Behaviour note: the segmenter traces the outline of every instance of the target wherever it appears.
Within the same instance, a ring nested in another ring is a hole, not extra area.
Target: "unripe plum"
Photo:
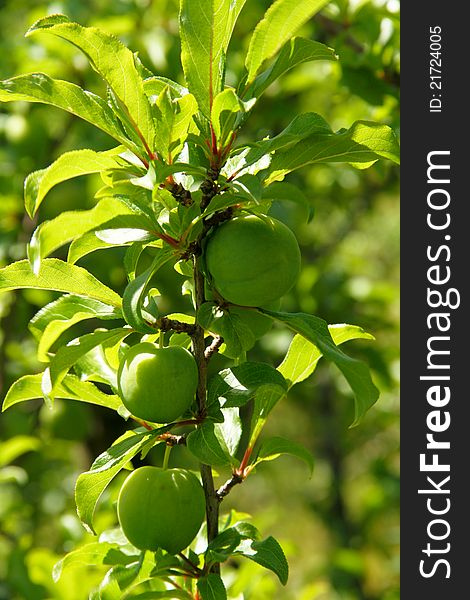
[[[295,236],[287,226],[272,217],[251,215],[242,215],[220,225],[208,239],[205,251],[206,266],[216,290],[225,299],[231,303],[243,306],[262,306],[270,303],[284,295],[296,283],[300,270],[300,250]]]
[[[191,353],[183,347],[175,346],[160,348],[151,342],[141,342],[129,348],[124,355],[118,371],[118,391],[124,405],[133,415],[142,419],[157,423],[168,423],[180,417],[192,404],[198,383],[198,371],[196,363]]]
[[[205,515],[205,497],[203,489],[197,477],[189,471],[182,469],[166,469],[150,466],[145,466],[137,469],[128,476],[120,491],[117,508],[119,521],[123,531],[130,542],[139,549],[155,551],[161,548],[172,554],[176,554],[184,549],[192,542],[199,530]]]

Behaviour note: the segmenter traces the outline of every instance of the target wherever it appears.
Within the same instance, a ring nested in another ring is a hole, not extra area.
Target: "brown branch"
[[[234,472],[231,477],[231,478],[226,481],[216,492],[219,503],[227,496],[235,485],[240,484],[244,481],[243,476],[237,472]]]
[[[199,376],[196,397],[198,408],[198,418],[204,418],[207,411],[206,401],[207,385],[207,361],[205,357],[205,350],[204,329],[196,323],[197,331],[192,337],[192,350],[197,363]],[[218,535],[219,503],[215,489],[211,466],[201,463],[200,468],[201,477],[206,501],[207,538],[209,543]],[[200,258],[196,256],[193,258],[194,266],[194,275],[195,297],[196,311],[200,308],[205,301],[204,288],[204,278],[200,266]],[[214,565],[211,570],[214,572],[220,572],[220,565]]]
[[[217,352],[224,341],[222,337],[217,335],[214,338],[210,345],[205,349],[205,357],[206,361],[209,361],[212,356]]]
[[[173,331],[181,333],[186,333],[191,336],[196,336],[198,329],[197,325],[193,324],[184,323],[177,320],[165,317],[161,317],[156,320],[155,326],[162,331]]]

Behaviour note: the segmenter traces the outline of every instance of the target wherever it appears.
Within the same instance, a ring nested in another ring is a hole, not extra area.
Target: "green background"
[[[294,388],[288,400],[277,406],[263,435],[281,435],[301,442],[316,456],[315,472],[310,480],[305,465],[287,457],[263,465],[229,496],[222,507],[249,513],[264,536],[273,534],[282,544],[292,568],[288,585],[282,589],[274,576],[248,560],[226,571],[232,596],[240,600],[398,600],[399,518],[398,337],[399,213],[397,168],[382,161],[363,172],[344,166],[317,165],[286,177],[304,190],[314,210],[314,220],[307,224],[301,207],[288,203],[274,206],[272,213],[296,231],[303,257],[301,277],[283,302],[284,310],[313,313],[332,323],[356,323],[375,335],[376,341],[349,342],[347,352],[369,363],[382,396],[358,428],[350,429],[353,405],[351,394],[336,371],[322,364],[312,378]],[[94,539],[83,530],[74,511],[73,490],[76,478],[128,425],[109,410],[58,401],[52,413],[38,401],[13,407],[0,416],[0,600],[82,599],[104,574],[84,566],[66,573],[56,586],[51,579],[52,566],[65,552]],[[399,5],[397,0],[386,2],[343,1],[331,3],[299,33],[335,48],[341,62],[307,63],[290,72],[267,92],[246,125],[241,142],[279,133],[299,112],[315,111],[325,117],[336,131],[358,119],[373,119],[390,125],[399,132]],[[84,25],[96,25],[119,36],[153,72],[181,81],[176,0],[107,0],[50,2],[14,0],[0,2],[0,79],[37,70],[73,82],[98,93],[104,92],[98,77],[74,48],[48,35],[25,40],[23,34],[38,17],[59,11]],[[88,147],[101,151],[112,146],[110,138],[70,115],[50,107],[17,103],[0,107],[0,266],[25,257],[26,245],[37,223],[25,216],[22,195],[23,180],[29,172],[45,167],[65,151]],[[55,294],[30,290],[0,295],[0,399],[17,377],[42,370],[26,323]],[[52,191],[39,211],[38,222],[56,216],[60,211],[93,207],[93,193],[101,186],[98,176],[66,182]],[[227,81],[234,84],[241,72],[250,34],[270,3],[264,0],[248,0],[236,27],[229,54]],[[92,254],[81,263],[100,279],[121,293],[125,284],[121,249]],[[249,354],[249,358],[279,365],[292,335],[275,327]],[[174,313],[189,306],[179,295],[180,278],[170,267],[157,279],[165,311]],[[97,529],[101,531],[116,525],[115,501],[125,473],[121,473],[106,492],[97,511]],[[192,466],[185,449],[175,449],[170,462]],[[154,450],[146,462],[161,465],[161,451]],[[224,367],[224,359],[217,356],[213,368]]]

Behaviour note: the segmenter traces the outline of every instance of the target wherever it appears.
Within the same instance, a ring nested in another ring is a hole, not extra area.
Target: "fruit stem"
[[[164,348],[164,332],[161,328],[159,336],[159,347],[160,349]]]
[[[162,468],[165,470],[168,468],[169,459],[172,447],[172,445],[170,444],[166,444],[165,449]]]

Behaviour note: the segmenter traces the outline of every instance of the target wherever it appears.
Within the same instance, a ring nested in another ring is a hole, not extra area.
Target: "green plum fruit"
[[[205,495],[200,482],[194,474],[184,469],[164,469],[152,466],[145,466],[137,469],[128,476],[120,491],[117,508],[119,521],[123,531],[130,542],[139,549],[155,551],[161,548],[172,554],[176,554],[184,549],[192,542],[199,530],[205,515]]]
[[[243,215],[221,224],[208,239],[205,250],[205,260],[208,273],[217,292],[230,303],[245,306],[264,306],[282,297],[295,283],[299,275],[301,258],[299,247],[296,238],[289,228],[278,220],[267,216]]]
[[[118,370],[118,391],[124,405],[133,415],[142,419],[157,423],[168,423],[180,417],[192,405],[198,383],[198,369],[194,358],[190,352],[183,347],[175,346],[160,348],[151,342],[141,342],[129,348],[125,353]]]

